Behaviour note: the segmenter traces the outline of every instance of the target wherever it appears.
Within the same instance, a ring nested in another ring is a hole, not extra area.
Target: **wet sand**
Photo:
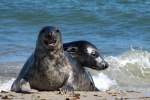
[[[84,100],[150,100],[150,93],[146,93],[133,91],[124,91],[108,90],[110,91],[100,92],[90,92],[76,91],[74,96],[68,94],[64,95],[59,94],[59,92],[58,91],[52,92],[40,92],[28,94],[21,93],[9,92],[2,91],[0,94],[0,100],[81,100],[79,99]]]

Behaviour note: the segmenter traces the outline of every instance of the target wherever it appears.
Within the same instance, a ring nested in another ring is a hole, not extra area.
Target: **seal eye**
[[[97,55],[93,52],[91,55],[95,57]]]
[[[90,54],[94,57],[97,57],[98,56],[97,52],[93,52]]]

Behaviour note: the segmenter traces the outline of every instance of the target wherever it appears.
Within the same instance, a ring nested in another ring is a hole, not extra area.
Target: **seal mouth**
[[[56,44],[57,40],[52,40],[44,39],[44,44],[48,46],[54,46]]]
[[[55,46],[57,41],[56,36],[54,32],[51,32],[46,35],[44,37],[43,41],[46,46],[50,47],[54,47]]]
[[[105,67],[99,67],[93,66],[92,69],[97,70],[104,70],[108,68],[107,66]]]

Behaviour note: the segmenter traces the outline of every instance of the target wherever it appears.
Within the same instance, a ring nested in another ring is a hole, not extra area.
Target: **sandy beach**
[[[87,92],[79,91],[81,92],[77,91],[75,92],[74,96],[68,94],[64,95],[59,94],[59,92],[58,91],[52,92],[41,92],[29,94],[17,93],[12,92],[8,92],[2,91],[0,94],[0,99],[3,100],[81,100],[79,99],[84,100],[150,100],[150,93],[146,93],[133,91],[124,91],[108,90],[110,91],[100,92]]]

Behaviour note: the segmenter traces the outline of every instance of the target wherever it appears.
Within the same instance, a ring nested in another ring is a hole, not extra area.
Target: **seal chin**
[[[53,42],[52,44],[48,44],[48,47],[54,47],[55,45]]]

